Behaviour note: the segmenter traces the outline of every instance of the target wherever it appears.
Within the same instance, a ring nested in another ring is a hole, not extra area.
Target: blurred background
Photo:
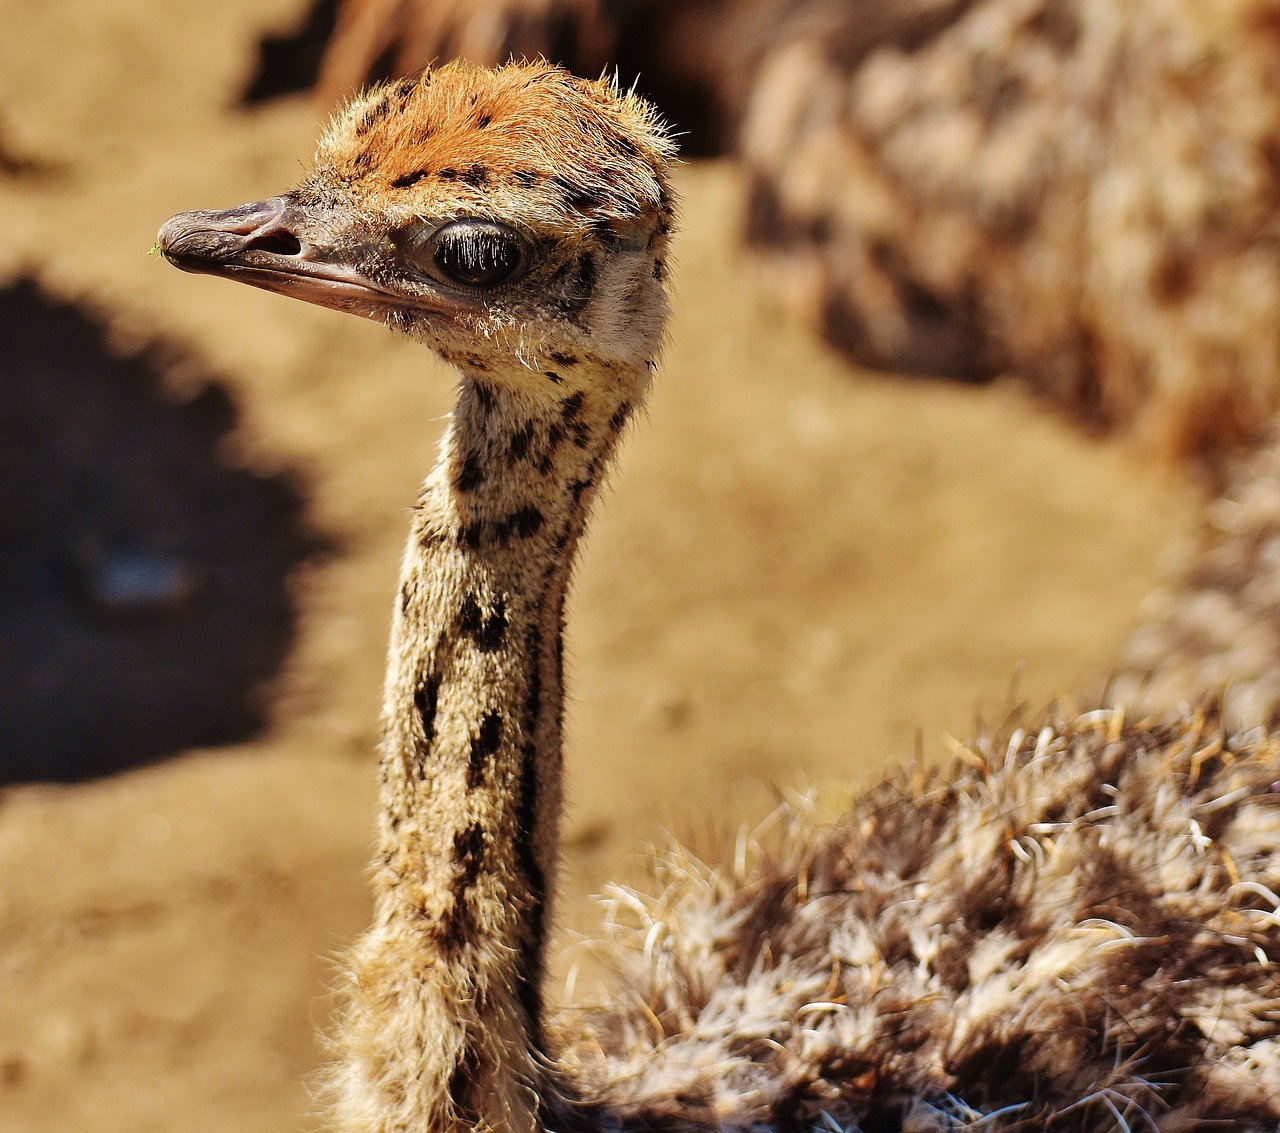
[[[6,1],[0,46],[0,781],[0,1132],[310,1129],[305,1075],[318,1063],[330,959],[365,923],[381,663],[408,506],[431,463],[455,379],[423,350],[368,323],[173,270],[147,251],[168,214],[262,198],[299,180],[330,107],[362,83],[462,54],[484,63],[539,52],[592,76],[608,67],[655,99],[685,139],[672,337],[647,416],[634,427],[587,541],[569,618],[569,809],[555,994],[595,916],[589,897],[668,830],[701,848],[768,811],[775,790],[814,784],[834,802],[893,763],[945,760],[949,736],[1060,697],[1096,696],[1151,592],[1190,543],[1221,456],[1277,407],[1276,231],[1280,9],[1268,4],[1107,6],[1080,0],[631,0],[241,0],[177,7],[154,0],[66,0],[39,7]]]

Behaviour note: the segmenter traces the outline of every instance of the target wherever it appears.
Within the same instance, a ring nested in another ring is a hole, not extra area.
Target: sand
[[[270,574],[274,614],[209,622],[234,585],[162,626],[85,629],[113,646],[69,671],[51,645],[48,681],[0,688],[13,724],[0,750],[11,769],[137,767],[71,785],[17,784],[0,795],[0,1131],[273,1131],[311,1127],[304,1077],[321,1059],[312,1032],[326,1018],[329,959],[364,923],[382,649],[408,506],[432,458],[454,381],[443,366],[377,327],[211,279],[182,276],[146,252],[170,212],[254,200],[290,185],[309,156],[319,116],[302,98],[238,109],[261,35],[297,16],[300,0],[177,6],[142,0],[36,6],[0,0],[0,139],[26,170],[0,174],[0,284],[34,276],[42,292],[2,292],[13,342],[34,322],[14,315],[15,294],[102,325],[100,348],[129,369],[134,351],[159,340],[170,359],[127,395],[76,386],[108,407],[0,429],[0,555],[21,556],[23,533],[53,506],[14,485],[46,483],[93,438],[39,445],[63,420],[147,410],[134,454],[158,486],[120,497],[157,503],[156,531],[224,531],[200,555],[234,543],[246,570]],[[1112,440],[1091,439],[1026,399],[1011,382],[975,388],[858,371],[778,314],[737,241],[744,186],[732,165],[692,163],[679,172],[685,220],[678,248],[673,336],[647,416],[633,430],[583,554],[570,616],[569,821],[559,919],[566,942],[592,924],[590,897],[611,876],[633,876],[640,850],[670,828],[700,845],[766,812],[774,789],[813,783],[834,797],[919,752],[936,762],[974,717],[1095,688],[1200,510],[1194,487]],[[71,486],[41,531],[69,539],[93,520],[93,496]],[[41,370],[0,367],[0,405],[28,406],[14,383],[62,382],[66,350]],[[44,741],[77,708],[80,688],[97,690],[78,751]],[[237,528],[209,491],[280,493]],[[9,672],[22,672],[36,637],[13,632]],[[37,617],[11,590],[0,631]],[[35,450],[65,454],[37,476],[20,463]],[[69,598],[50,617],[68,633],[81,608]],[[266,668],[224,665],[251,649]],[[556,962],[557,987],[574,959],[571,947]],[[56,579],[40,591],[51,610],[59,600]],[[134,721],[127,743],[111,714]],[[208,698],[236,699],[220,716]]]

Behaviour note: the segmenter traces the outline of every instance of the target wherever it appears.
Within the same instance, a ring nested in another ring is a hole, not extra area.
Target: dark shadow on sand
[[[235,467],[225,456],[238,411],[217,381],[187,378],[178,396],[164,375],[192,363],[164,346],[129,355],[114,352],[93,314],[49,298],[25,280],[0,290],[0,782],[85,779],[156,760],[189,747],[227,743],[250,737],[265,721],[273,678],[289,651],[297,624],[288,579],[301,562],[323,550],[324,541],[308,527],[296,478]]]

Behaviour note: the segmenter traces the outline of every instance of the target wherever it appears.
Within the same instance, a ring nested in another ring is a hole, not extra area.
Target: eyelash
[[[469,290],[484,291],[512,281],[525,271],[528,259],[526,242],[520,234],[505,226],[486,220],[464,219],[448,223],[435,230],[423,244],[417,265],[428,275],[440,282]]]

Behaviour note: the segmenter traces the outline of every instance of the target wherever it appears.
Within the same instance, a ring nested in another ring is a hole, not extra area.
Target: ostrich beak
[[[332,309],[382,321],[395,299],[352,264],[339,257],[325,233],[330,226],[288,196],[279,196],[225,210],[194,211],[177,214],[165,222],[158,234],[159,250],[170,263],[184,271],[222,276]]]

